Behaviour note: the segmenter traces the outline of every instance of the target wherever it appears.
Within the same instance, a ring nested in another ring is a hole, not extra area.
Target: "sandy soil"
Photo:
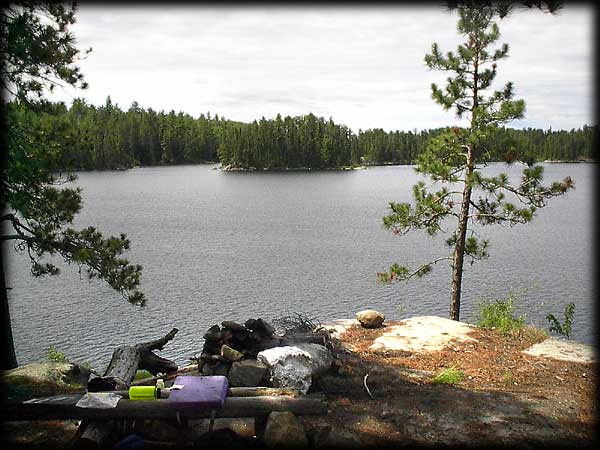
[[[434,446],[443,445],[528,447],[566,445],[570,447],[591,445],[595,438],[596,398],[596,364],[584,364],[525,354],[523,350],[541,340],[540,334],[526,331],[519,336],[506,336],[497,331],[474,327],[467,335],[475,340],[454,339],[442,350],[411,352],[371,348],[374,341],[399,323],[389,323],[379,329],[367,329],[355,324],[339,335],[343,348],[336,351],[337,374],[322,377],[314,388],[326,393],[330,402],[330,411],[325,420],[339,428],[345,428],[357,433],[364,446],[384,446],[407,445]],[[463,372],[465,378],[457,385],[435,384],[432,379],[440,370],[452,367]],[[323,427],[323,419],[305,419],[307,429]],[[368,375],[366,383],[373,397],[369,396],[364,384],[364,375]]]
[[[444,446],[533,448],[548,447],[582,448],[597,445],[596,398],[597,364],[565,361],[522,352],[545,338],[529,329],[517,336],[506,336],[497,331],[478,328],[458,329],[460,337],[445,336],[444,345],[435,350],[404,351],[373,347],[374,341],[403,323],[391,322],[378,329],[365,329],[350,319],[339,326],[333,349],[335,361],[333,370],[314,381],[311,391],[325,394],[329,402],[329,411],[326,416],[302,417],[309,439],[328,428],[354,436],[360,447],[393,447],[402,446],[435,447]],[[29,448],[66,448],[77,427],[75,421],[36,423],[5,424],[3,432],[12,435],[11,443],[19,443]],[[432,380],[440,370],[451,367],[461,371],[465,376],[457,385],[435,384]],[[246,434],[253,432],[244,428]]]

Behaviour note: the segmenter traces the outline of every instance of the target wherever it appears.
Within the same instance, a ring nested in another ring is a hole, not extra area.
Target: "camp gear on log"
[[[157,388],[154,386],[131,386],[128,391],[129,395],[129,399],[134,401],[137,400],[153,400],[157,398]]]
[[[168,397],[168,402],[177,412],[178,421],[181,422],[181,417],[179,413],[182,411],[192,411],[211,410],[211,417],[209,431],[212,431],[216,410],[223,409],[228,390],[228,379],[224,376],[208,376],[204,377],[190,376],[178,376],[174,382]],[[180,389],[173,389],[176,387]]]

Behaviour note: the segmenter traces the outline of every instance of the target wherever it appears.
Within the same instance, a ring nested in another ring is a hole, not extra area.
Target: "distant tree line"
[[[151,108],[143,109],[135,101],[126,112],[122,110],[108,97],[104,105],[99,107],[87,104],[84,100],[75,99],[71,107],[67,108],[63,103],[46,103],[34,109],[14,103],[9,104],[8,119],[25,125],[44,135],[47,141],[61,148],[59,165],[64,168],[75,169],[106,169],[129,168],[137,165],[150,166],[164,164],[185,164],[217,161],[218,134],[215,129],[223,121],[217,116],[212,118],[209,113],[198,118],[182,113],[155,111]]]
[[[275,119],[262,118],[251,123],[236,122],[206,113],[194,118],[188,114],[144,109],[135,101],[125,112],[108,97],[104,105],[98,107],[88,104],[83,99],[75,99],[70,109],[63,103],[47,103],[35,109],[14,102],[10,104],[7,118],[32,127],[61,149],[59,166],[68,169],[100,170],[144,166],[221,162],[223,166],[246,168],[334,168],[366,164],[411,164],[424,151],[428,140],[441,134],[448,128],[387,132],[382,129],[359,130],[357,134],[347,127],[311,114],[294,117],[277,115]],[[597,149],[592,145],[598,127],[584,125],[581,129],[557,130],[497,128],[480,142],[489,161],[510,161],[524,154],[533,161],[555,160],[574,161],[580,159],[597,159]]]

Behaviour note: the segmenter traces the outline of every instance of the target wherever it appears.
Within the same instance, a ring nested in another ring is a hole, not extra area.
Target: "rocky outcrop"
[[[46,362],[23,365],[8,371],[3,372],[0,378],[0,385],[3,399],[20,401],[39,396],[52,395],[56,393],[85,388],[91,372],[90,368],[67,362]]]

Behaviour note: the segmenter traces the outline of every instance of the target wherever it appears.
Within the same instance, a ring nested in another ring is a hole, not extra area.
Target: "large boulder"
[[[262,440],[269,448],[304,448],[308,447],[308,440],[303,426],[299,419],[291,412],[271,412],[268,417]]]
[[[267,371],[267,366],[263,362],[251,359],[237,361],[232,363],[228,374],[229,384],[235,387],[254,387],[259,386]]]
[[[91,372],[90,368],[67,362],[45,362],[25,365],[3,372],[0,378],[0,386],[3,398],[17,401],[21,401],[31,398],[51,395],[58,393],[85,389]]]
[[[363,327],[368,328],[376,328],[381,327],[382,323],[384,322],[385,318],[384,314],[374,310],[364,310],[357,313],[356,316],[357,319]]]
[[[262,351],[257,356],[257,360],[261,361],[268,367],[271,384],[275,387],[297,389],[304,393],[307,392],[311,385],[313,377],[321,374],[331,367],[333,361],[333,357],[330,351],[325,347],[318,344],[307,343],[303,343],[292,346],[286,346],[276,347]]]
[[[223,346],[222,344],[220,355],[226,360],[232,362],[240,360],[243,357],[242,353],[233,348],[229,346],[224,344]]]

